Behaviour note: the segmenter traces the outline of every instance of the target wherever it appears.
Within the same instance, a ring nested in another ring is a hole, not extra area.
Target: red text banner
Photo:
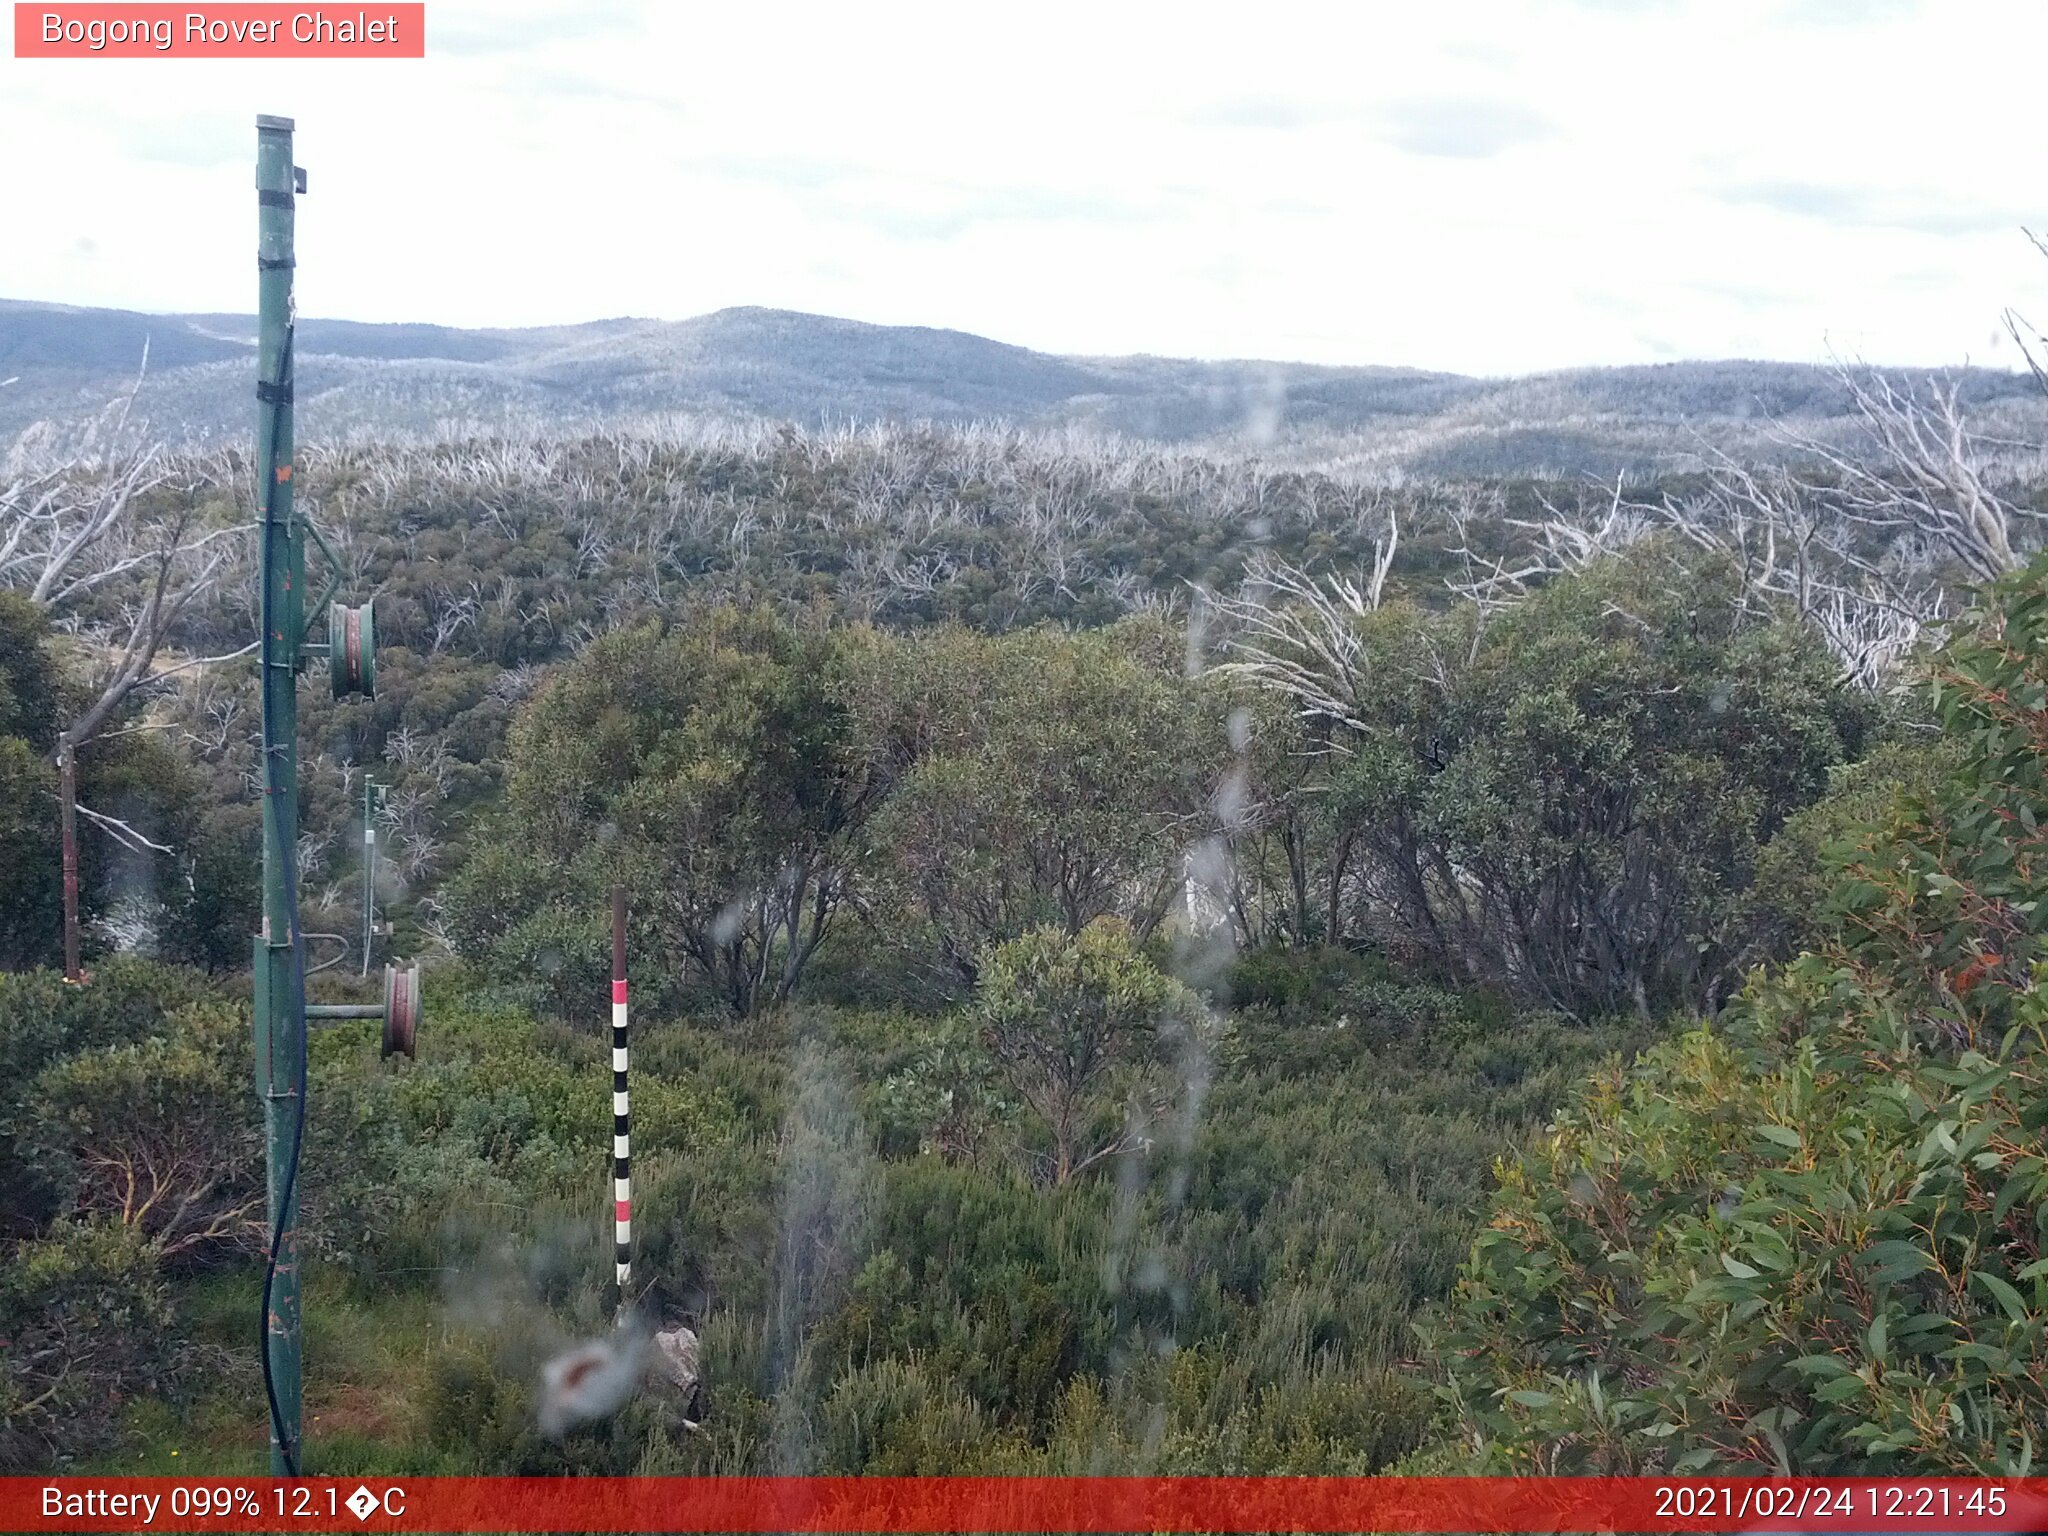
[[[8,1531],[423,1532],[1217,1533],[1226,1532],[1722,1532],[1955,1533],[2048,1531],[2048,1479],[1267,1478],[625,1478],[110,1479],[0,1478],[0,1528]]]
[[[423,58],[425,54],[425,4],[393,3],[356,7],[236,3],[211,5],[15,3],[14,8],[14,53],[17,58]]]

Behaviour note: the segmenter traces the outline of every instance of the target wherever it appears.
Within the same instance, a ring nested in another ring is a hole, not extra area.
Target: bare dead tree
[[[1235,658],[1213,670],[1242,677],[1292,698],[1302,716],[1324,718],[1358,730],[1366,727],[1362,705],[1369,683],[1364,671],[1365,644],[1357,623],[1380,607],[1398,544],[1398,522],[1390,512],[1385,533],[1376,541],[1373,569],[1359,580],[1334,575],[1319,579],[1287,562],[1260,556],[1248,563],[1245,583],[1236,594],[1213,598],[1215,614],[1231,628],[1230,650]]]
[[[1143,593],[1143,578],[1136,572],[1120,566],[1104,572],[1095,583],[1096,589],[1116,605],[1120,611],[1130,612],[1137,606]]]
[[[1929,378],[1923,390],[1897,383],[1876,370],[1837,364],[1835,376],[1849,394],[1878,452],[1865,457],[1836,450],[1807,438],[1796,441],[1835,473],[1834,495],[1843,515],[1876,529],[1909,530],[1930,540],[1974,581],[1989,581],[2020,567],[2042,515],[2005,497],[1991,481],[1983,445],[1968,426],[1960,404],[1960,380]]]
[[[439,841],[427,832],[403,834],[399,840],[397,863],[401,877],[409,884],[416,885],[427,879],[438,861],[441,849]]]
[[[1870,690],[1895,682],[1905,661],[1947,618],[1958,583],[1988,581],[2018,568],[2040,541],[2041,515],[2005,494],[1995,481],[1988,447],[1967,428],[1957,380],[1931,379],[1918,389],[1872,369],[1838,362],[1834,373],[1864,427],[1861,441],[1846,447],[1781,432],[1802,467],[1756,469],[1717,452],[1703,493],[1649,503],[1626,500],[1620,480],[1601,506],[1545,504],[1541,520],[1507,520],[1532,546],[1513,560],[1461,547],[1466,573],[1451,587],[1488,611],[1518,600],[1536,583],[1576,572],[1653,534],[1670,534],[1728,560],[1741,577],[1737,604],[1761,614],[1785,610],[1817,630],[1849,680]]]
[[[238,729],[242,712],[241,701],[233,695],[209,692],[201,696],[198,713],[205,720],[202,728],[184,730],[184,738],[202,759],[216,759],[226,754],[232,741],[238,740],[243,733]]]
[[[1503,519],[1506,525],[1524,531],[1534,544],[1533,550],[1513,560],[1475,548],[1471,541],[1469,508],[1453,509],[1452,520],[1460,541],[1451,553],[1462,562],[1462,576],[1446,583],[1455,594],[1475,604],[1485,616],[1523,599],[1535,584],[1557,576],[1577,573],[1593,562],[1631,546],[1654,526],[1654,514],[1622,501],[1623,481],[1618,478],[1604,509],[1596,516],[1577,508],[1562,512],[1548,498],[1543,502],[1547,516],[1541,520]]]
[[[125,820],[97,812],[74,801],[74,808],[77,814],[103,830],[120,846],[132,852],[153,852],[167,854],[173,852],[172,848],[153,840]]]
[[[891,570],[900,557],[898,549],[879,554],[874,548],[863,545],[854,549],[848,556],[838,586],[840,599],[867,621],[873,621],[881,611],[887,599]]]
[[[447,915],[441,903],[432,897],[423,898],[415,914],[416,926],[429,942],[442,953],[452,955],[455,951],[455,942],[448,925]]]
[[[2044,335],[2016,310],[2008,308],[2004,317],[2005,327],[2018,346],[2036,382],[2044,393],[2048,395],[2048,366],[2044,366],[2040,349],[2048,350],[2048,335]],[[2043,256],[2048,256],[2048,240],[2031,230],[2027,230],[2028,238]]]
[[[144,1237],[160,1256],[168,1258],[210,1243],[256,1246],[262,1242],[264,1191],[249,1188],[239,1176],[237,1137],[224,1138],[211,1126],[179,1118],[108,1126],[109,1134],[79,1148],[78,1206],[84,1211],[108,1214]]]
[[[443,586],[432,589],[430,594],[435,600],[435,609],[431,622],[429,654],[439,655],[475,620],[482,603],[480,584],[472,581],[466,590],[459,591]]]
[[[423,749],[423,744],[417,732],[409,724],[395,729],[386,736],[383,754],[386,760],[404,766],[409,766]]]
[[[317,833],[307,832],[300,834],[295,850],[297,876],[300,881],[309,884],[316,878],[327,852],[334,839],[334,834],[329,831]]]
[[[906,557],[892,551],[883,564],[883,572],[891,588],[899,594],[914,599],[928,598],[957,577],[957,566],[952,556],[943,550]]]
[[[496,674],[488,686],[488,692],[494,697],[509,704],[519,702],[532,694],[540,684],[544,670],[536,663],[524,662]]]
[[[0,586],[19,591],[71,636],[84,683],[83,703],[59,728],[55,750],[64,848],[64,929],[67,977],[83,979],[78,962],[77,817],[112,831],[116,820],[75,805],[76,755],[124,711],[140,690],[175,674],[249,653],[254,643],[217,656],[193,656],[162,666],[158,658],[189,606],[222,583],[244,553],[249,525],[207,526],[196,516],[189,494],[161,510],[150,497],[172,477],[162,454],[131,414],[147,365],[147,352],[134,384],[69,444],[30,437],[11,454],[0,476]]]

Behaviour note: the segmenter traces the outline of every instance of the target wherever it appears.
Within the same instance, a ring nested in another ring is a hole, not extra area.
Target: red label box
[[[425,3],[380,3],[359,7],[241,3],[201,5],[20,3],[14,4],[14,55],[19,58],[425,58]]]

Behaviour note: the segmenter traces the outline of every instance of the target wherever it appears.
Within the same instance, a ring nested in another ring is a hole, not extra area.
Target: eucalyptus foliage
[[[1529,1158],[1504,1166],[1489,1228],[1476,1245],[1440,1342],[1467,1430],[1501,1463],[1555,1470],[2025,1473],[2037,1457],[2048,1404],[2048,1014],[2042,1000],[2043,820],[2048,804],[2048,560],[1990,592],[1937,660],[1930,695],[1960,762],[1930,795],[1899,797],[1881,818],[1831,848],[1837,939],[1776,973],[1759,975],[1723,1018],[1598,1079]]]

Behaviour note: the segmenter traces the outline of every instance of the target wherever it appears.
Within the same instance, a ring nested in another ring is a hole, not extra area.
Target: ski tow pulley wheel
[[[381,1056],[387,1058],[397,1053],[412,1059],[415,1054],[415,1038],[420,1009],[420,974],[418,964],[403,969],[387,964],[384,974],[384,1017]]]
[[[373,698],[375,694],[375,645],[373,605],[368,603],[355,607],[337,603],[331,605],[328,629],[330,678],[333,696],[339,699],[354,694]]]

